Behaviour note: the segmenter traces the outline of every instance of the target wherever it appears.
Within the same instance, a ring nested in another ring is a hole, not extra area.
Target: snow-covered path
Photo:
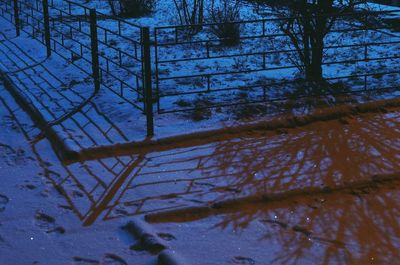
[[[121,222],[100,223],[90,227],[83,227],[81,222],[65,198],[46,176],[59,173],[48,171],[49,167],[61,165],[53,151],[49,142],[45,140],[40,140],[39,131],[30,120],[28,115],[22,111],[10,95],[6,93],[2,81],[0,81],[0,243],[0,264],[5,265],[30,264],[56,265],[75,264],[115,264],[120,265],[133,264],[144,265],[155,264],[155,257],[145,253],[134,252],[129,249],[130,244],[134,244],[136,240],[120,230]],[[38,144],[34,143],[39,140]]]
[[[300,128],[273,132],[251,132],[209,143],[194,142],[192,146],[167,146],[163,150],[123,155],[63,165],[55,156],[48,141],[41,138],[38,130],[7,92],[1,89],[1,166],[0,211],[0,250],[3,264],[20,264],[22,260],[37,260],[43,264],[51,260],[53,264],[87,264],[108,261],[120,257],[128,263],[113,264],[154,264],[156,258],[146,252],[128,249],[137,241],[119,228],[132,219],[147,217],[152,229],[173,250],[194,264],[308,264],[316,260],[326,264],[342,262],[360,264],[374,260],[379,264],[389,264],[398,259],[399,238],[398,211],[399,136],[400,109],[390,109],[385,113],[368,114],[336,121],[320,122]],[[266,195],[271,198],[278,193],[278,201],[265,201],[266,197],[259,197],[259,202],[245,200],[224,204],[227,200]],[[18,257],[17,252],[27,253]]]

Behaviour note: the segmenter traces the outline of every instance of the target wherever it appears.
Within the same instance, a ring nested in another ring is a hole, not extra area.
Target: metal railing
[[[240,29],[241,35],[235,46],[223,46],[223,41],[212,33],[212,27],[218,27],[220,23],[196,25],[155,27],[155,91],[158,102],[158,113],[165,113],[195,109],[196,105],[188,102],[189,97],[194,103],[198,97],[211,98],[204,107],[230,106],[240,104],[241,99],[244,104],[287,99],[287,95],[300,83],[296,75],[299,71],[299,62],[298,53],[288,36],[279,26],[294,18],[273,19],[232,22]],[[388,76],[398,80],[400,73],[400,54],[396,51],[400,50],[400,34],[391,32],[385,23],[370,24],[369,18],[378,16],[388,15],[397,11],[366,12],[343,14],[327,35],[324,50],[325,56],[322,66],[328,74],[324,76],[325,81],[331,82],[350,81],[363,84],[352,87],[349,92],[367,91],[374,88],[374,77],[384,78]],[[194,27],[201,27],[203,34],[199,37],[186,34]],[[352,64],[347,71],[342,71],[333,75],[331,69]],[[355,66],[366,68],[363,72],[355,72]],[[386,86],[381,88],[399,88],[398,82],[393,86]],[[389,69],[378,67],[381,63],[385,63]],[[235,91],[240,95],[236,98],[231,98]],[[310,94],[302,94],[295,97],[310,96]],[[177,53],[171,51],[185,51]],[[302,32],[293,32],[300,35]]]
[[[1,2],[0,14],[15,25],[17,36],[23,31],[43,43],[46,47],[48,56],[55,53],[76,66],[84,73],[93,77],[94,85],[94,95],[98,92],[101,86],[105,87],[119,97],[144,113],[147,119],[147,131],[149,136],[153,134],[153,127],[152,94],[151,81],[150,46],[150,39],[149,28],[141,27],[118,18],[108,16],[86,6],[66,0],[62,1],[46,0],[9,0]],[[105,23],[98,20],[99,17],[109,19]]]

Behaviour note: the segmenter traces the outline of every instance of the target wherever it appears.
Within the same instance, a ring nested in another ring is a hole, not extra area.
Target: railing
[[[294,18],[277,19],[275,18],[231,23],[240,28],[241,34],[237,45],[231,46],[223,45],[223,41],[212,34],[212,28],[221,25],[216,23],[198,25],[155,27],[155,92],[158,99],[158,113],[164,113],[189,110],[196,108],[195,101],[202,101],[201,107],[229,106],[244,103],[253,103],[286,99],[300,85],[298,77],[300,60],[296,49],[286,33],[282,31],[281,25]],[[325,74],[324,79],[331,83],[347,81],[351,85],[349,92],[367,91],[376,88],[378,77],[384,79],[388,76],[397,81],[400,76],[400,34],[391,32],[384,23],[372,24],[368,20],[373,16],[388,15],[395,11],[388,12],[366,12],[346,14],[337,22],[325,38],[324,57],[322,64]],[[195,26],[202,28],[202,36],[188,36],[188,32]],[[382,81],[379,88],[399,88],[399,82],[392,86],[382,86]],[[296,98],[311,95],[304,93],[292,96]],[[335,69],[342,68],[336,75],[331,72]],[[379,66],[382,63],[388,66],[386,70]],[[366,69],[356,72],[358,66]]]
[[[54,52],[78,67],[82,72],[92,76],[95,84],[94,94],[103,86],[144,113],[147,118],[147,131],[149,136],[154,134],[153,113],[153,103],[156,103],[159,114],[205,108],[282,100],[293,98],[316,96],[316,93],[303,93],[305,84],[299,77],[300,60],[296,49],[287,34],[282,29],[282,24],[295,18],[276,18],[231,22],[241,30],[236,45],[224,45],[224,41],[213,34],[213,27],[219,27],[221,23],[194,25],[157,27],[151,33],[149,28],[138,26],[127,21],[100,13],[83,5],[68,1],[40,0],[1,0],[0,14],[15,24],[17,36],[21,30],[42,42],[46,47],[49,56]],[[382,12],[361,12],[349,14],[342,14],[325,38],[323,67],[325,80],[337,89],[325,94],[355,93],[375,90],[398,89],[400,77],[400,34],[378,19],[400,11],[384,11]],[[198,34],[192,34],[193,28],[202,29]],[[371,17],[380,22],[371,24]]]
[[[48,57],[53,52],[76,66],[84,73],[93,77],[94,83],[94,95],[98,92],[101,86],[108,88],[113,93],[136,108],[144,112],[147,118],[147,127],[148,135],[153,135],[153,114],[151,106],[152,93],[149,73],[151,73],[150,57],[150,36],[148,28],[138,26],[118,18],[110,17],[85,6],[71,1],[37,0],[10,0],[2,2],[0,9],[1,15],[15,24],[17,36],[23,31],[46,45]],[[98,17],[107,19],[106,23],[98,21]]]

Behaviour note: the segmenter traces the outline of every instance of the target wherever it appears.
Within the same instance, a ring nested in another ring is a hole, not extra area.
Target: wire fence
[[[139,26],[122,19],[104,14],[80,4],[69,1],[45,0],[1,0],[0,15],[15,24],[17,36],[23,31],[46,45],[48,57],[54,52],[94,79],[94,93],[98,92],[101,85],[142,112],[147,118],[147,135],[154,135],[153,104],[159,114],[205,108],[274,101],[294,98],[316,96],[315,90],[305,93],[309,84],[300,78],[301,62],[298,48],[294,45],[290,35],[284,30],[284,26],[296,19],[291,17],[193,25],[155,27],[152,31],[147,27]],[[318,92],[318,96],[399,88],[400,62],[400,34],[391,28],[385,21],[385,17],[398,14],[398,10],[373,12],[354,12],[350,14],[341,14],[324,38],[323,59],[322,64],[323,78],[332,89]],[[234,44],[230,44],[228,39],[216,35],[214,30],[228,25],[238,30]],[[303,33],[299,30],[293,32],[295,37]]]

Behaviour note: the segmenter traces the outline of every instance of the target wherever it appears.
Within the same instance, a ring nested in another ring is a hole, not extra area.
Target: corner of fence
[[[150,32],[149,27],[142,27],[141,30],[142,49],[143,75],[144,104],[145,112],[147,123],[147,136],[154,136],[154,123],[153,100],[152,82],[151,61],[151,51]]]
[[[95,91],[99,91],[100,89],[100,72],[99,61],[98,42],[97,21],[97,14],[96,9],[90,9],[89,20],[90,18],[90,28],[91,46],[92,68],[92,76],[94,80],[95,90]]]
[[[50,57],[51,55],[51,41],[50,28],[49,11],[49,7],[48,0],[42,0],[43,15],[44,23],[44,32],[45,42],[47,50],[47,57]]]

